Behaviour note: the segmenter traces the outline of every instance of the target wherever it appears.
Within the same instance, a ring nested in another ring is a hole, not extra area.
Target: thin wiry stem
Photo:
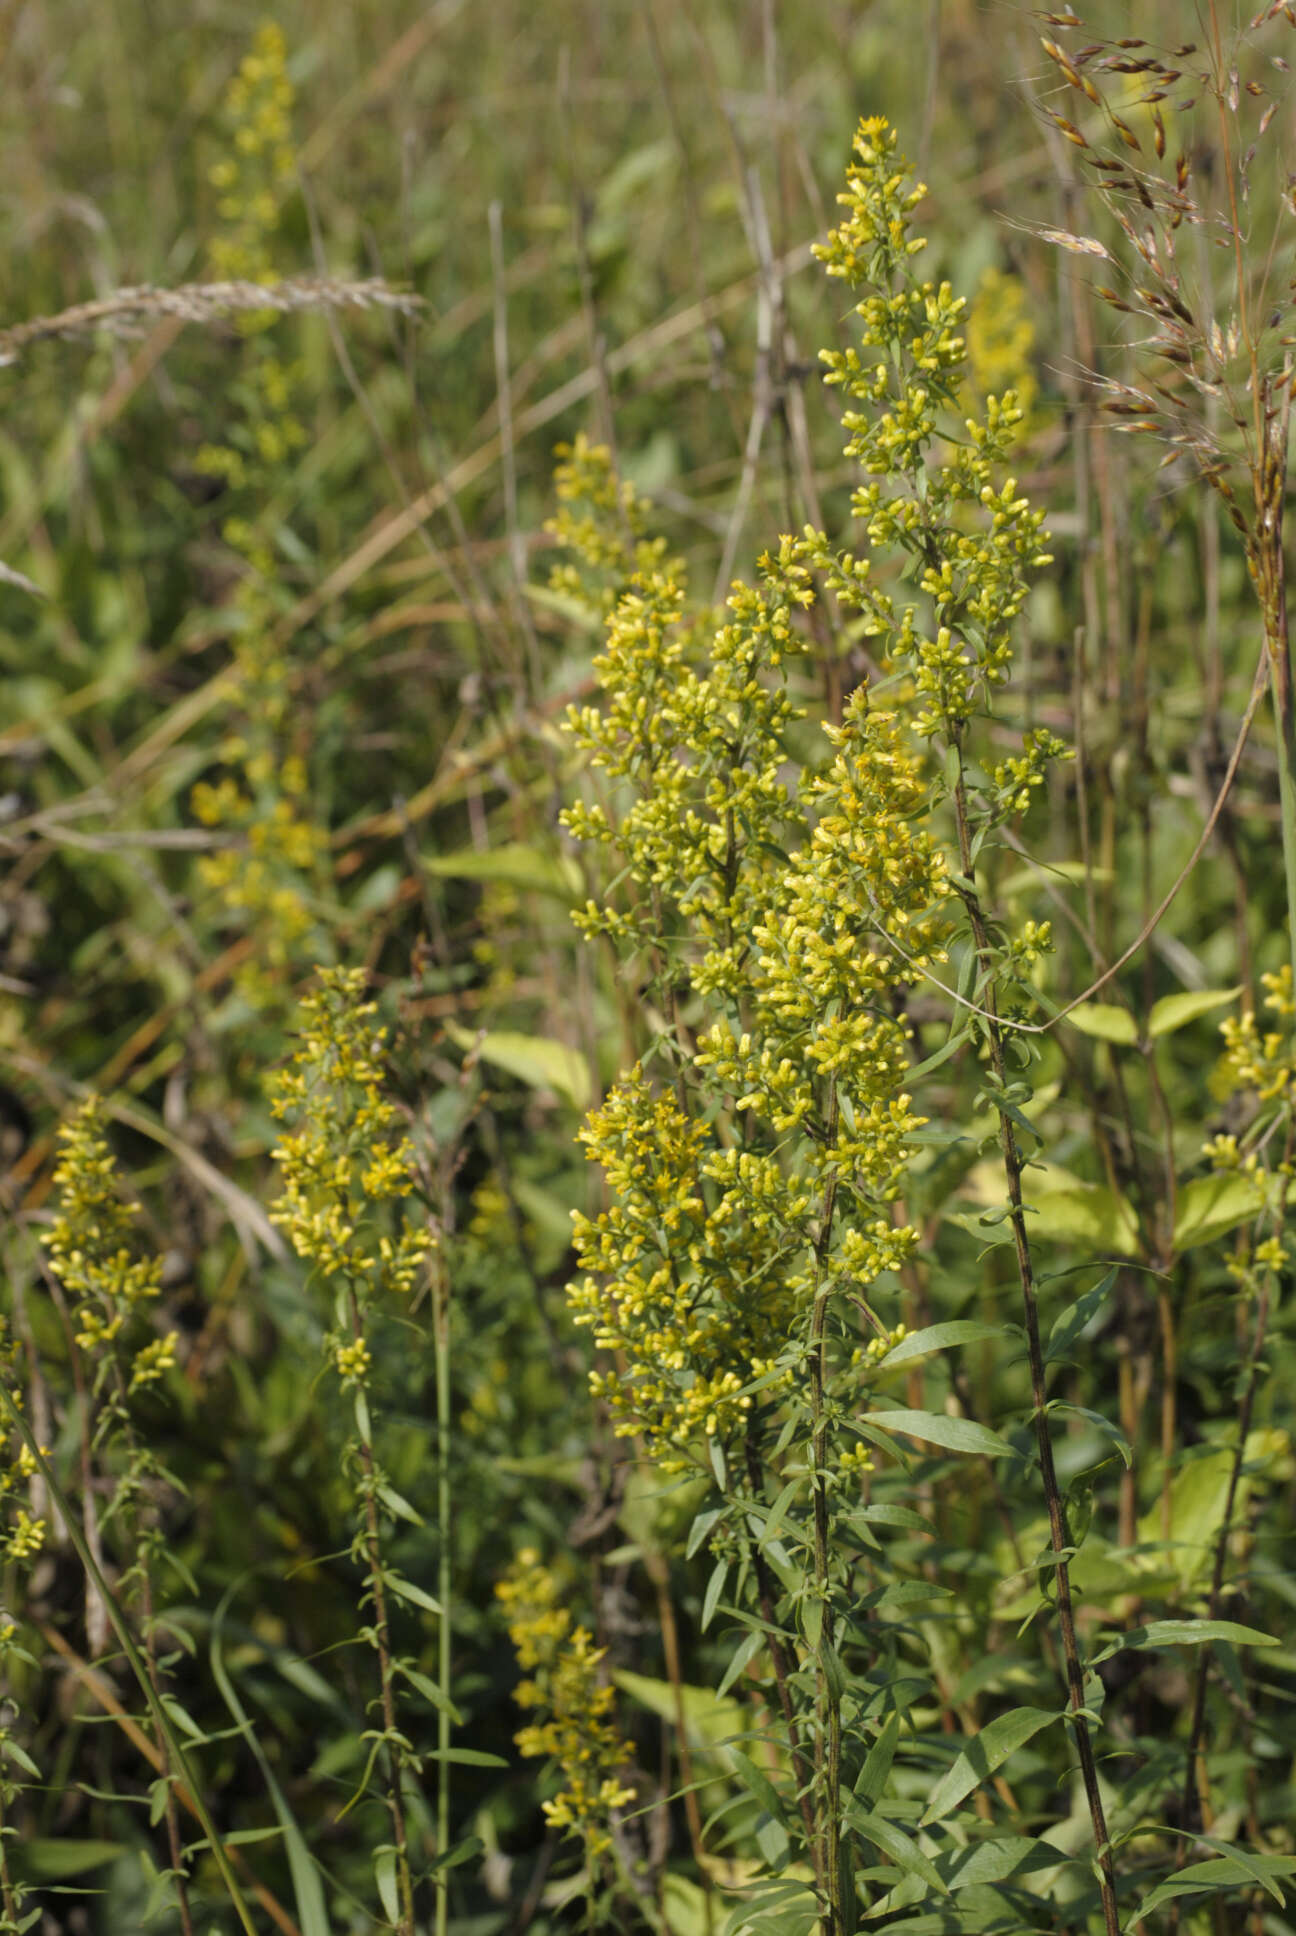
[[[1066,1555],[1070,1547],[1063,1500],[1055,1466],[1047,1410],[1047,1387],[1040,1331],[1033,1260],[1027,1232],[1021,1183],[1023,1165],[1011,1116],[999,1108],[1000,1142],[1027,1336],[1037,1450],[1049,1522],[1050,1543],[1055,1560],[1056,1605],[1075,1739],[1094,1838],[1105,1936],[1120,1936],[1114,1865],[1084,1696],[1084,1672],[1077,1636]],[[960,755],[954,794],[961,874],[971,884],[974,866],[965,779]],[[987,969],[994,960],[985,916],[974,886],[961,890],[978,958]],[[1000,1089],[1007,1084],[1007,1067],[993,984],[985,992],[991,1067]]]

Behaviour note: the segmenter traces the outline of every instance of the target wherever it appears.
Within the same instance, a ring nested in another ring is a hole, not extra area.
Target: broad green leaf
[[[388,1844],[374,1850],[374,1871],[375,1881],[384,1912],[392,1925],[398,1924],[400,1917],[400,1900],[397,1881],[397,1857],[395,1848]]]
[[[1048,1843],[1013,1834],[1001,1834],[941,1859],[940,1867],[952,1891],[979,1885],[990,1884],[1059,1867],[1067,1859],[1059,1849]]]
[[[1196,1620],[1158,1620],[1130,1630],[1093,1658],[1095,1665],[1124,1650],[1151,1650],[1173,1645],[1201,1645],[1223,1640],[1238,1646],[1274,1647],[1281,1644],[1279,1640],[1256,1629],[1227,1620],[1200,1619]]]
[[[489,1031],[482,1035],[453,1023],[445,1024],[447,1035],[465,1051],[475,1050],[484,1061],[532,1087],[557,1091],[581,1112],[588,1108],[594,1091],[588,1064],[582,1053],[556,1040],[507,1031]]]
[[[443,1612],[439,1602],[422,1588],[411,1582],[402,1575],[391,1572],[383,1572],[383,1580],[389,1590],[400,1599],[423,1610],[438,1616]]]
[[[858,1801],[866,1808],[872,1807],[883,1793],[900,1736],[901,1720],[899,1711],[893,1709],[887,1718],[878,1736],[871,1746],[854,1784],[854,1793]]]
[[[1021,1707],[992,1721],[972,1739],[937,1785],[920,1821],[924,1826],[940,1819],[977,1788],[1032,1737],[1057,1719],[1056,1713],[1032,1707]]]
[[[911,1837],[890,1821],[848,1799],[845,1809],[846,1822],[851,1830],[884,1852],[905,1872],[917,1876],[938,1894],[948,1894],[948,1888],[931,1859],[923,1854]]]
[[[1155,1003],[1150,1012],[1148,1026],[1149,1037],[1156,1038],[1172,1032],[1219,1007],[1235,1000],[1242,992],[1240,985],[1230,989],[1189,991],[1165,997]]]
[[[785,1822],[785,1812],[782,1799],[767,1775],[740,1750],[730,1747],[727,1754],[735,1772],[746,1788],[773,1819],[781,1823]]]
[[[1123,1046],[1134,1046],[1138,1039],[1138,1030],[1134,1018],[1126,1009],[1110,1004],[1085,1002],[1078,1005],[1070,1011],[1066,1019],[1085,1035]]]
[[[377,1485],[376,1490],[379,1498],[393,1516],[420,1527],[426,1524],[424,1519],[403,1495],[384,1481]]]
[[[907,1336],[882,1356],[879,1367],[889,1367],[933,1352],[988,1339],[1016,1341],[1020,1335],[1014,1327],[971,1320],[952,1320],[923,1328]]]
[[[1227,1445],[1195,1449],[1199,1455],[1186,1460],[1174,1476],[1170,1490],[1170,1540],[1172,1547],[1165,1560],[1175,1569],[1186,1592],[1210,1567],[1228,1499],[1235,1458],[1234,1448]],[[1158,1495],[1138,1522],[1138,1540],[1148,1546],[1163,1540],[1162,1502]],[[1235,1519],[1245,1513],[1250,1491],[1249,1477],[1242,1475],[1233,1498]]]
[[[1176,1198],[1173,1245],[1176,1252],[1211,1242],[1255,1216],[1264,1206],[1264,1191],[1260,1181],[1240,1172],[1230,1171],[1196,1179],[1179,1188]]]
[[[1106,1273],[1100,1283],[1065,1307],[1055,1320],[1051,1329],[1044,1355],[1045,1362],[1050,1363],[1067,1356],[1079,1336],[1096,1315],[1109,1295],[1116,1279],[1116,1271],[1112,1270]]]
[[[669,1936],[714,1936],[715,1918],[706,1893],[697,1882],[668,1870],[663,1877],[662,1896],[662,1913]]]
[[[466,849],[439,856],[423,857],[423,870],[434,876],[498,883],[555,896],[569,904],[584,898],[580,869],[565,855],[520,843],[504,843],[486,850]]]
[[[1090,1249],[1136,1256],[1139,1248],[1138,1223],[1132,1206],[1122,1195],[1103,1185],[1089,1184],[1061,1166],[1031,1163],[1022,1174],[1022,1187],[1031,1239],[1077,1244]],[[1004,1212],[1004,1181],[1002,1169],[997,1163],[981,1162],[970,1169],[963,1188],[983,1204]],[[1012,1239],[1006,1214],[998,1233],[999,1241]],[[996,1231],[979,1227],[976,1232],[995,1242]]]
[[[1137,1218],[1127,1198],[1106,1186],[1078,1182],[1060,1187],[1024,1179],[1025,1199],[1038,1213],[1031,1225],[1031,1237],[1087,1246],[1103,1251],[1137,1254],[1139,1243]]]
[[[1290,1876],[1296,1868],[1296,1857],[1250,1857],[1245,1864],[1237,1855],[1215,1857],[1185,1866],[1141,1900],[1125,1926],[1130,1929],[1162,1904],[1180,1895],[1210,1893],[1252,1886],[1258,1879],[1281,1902],[1283,1898],[1272,1878]],[[1257,1877],[1257,1868],[1263,1871],[1263,1877]]]
[[[900,1433],[957,1452],[995,1457],[1011,1454],[1013,1448],[996,1433],[972,1421],[913,1409],[865,1413],[865,1422],[888,1433]]]
[[[10,1861],[23,1877],[39,1881],[54,1882],[107,1866],[128,1852],[128,1845],[110,1841],[61,1837],[24,1837],[11,1846]]]
[[[395,1662],[395,1670],[436,1709],[447,1714],[456,1725],[462,1725],[463,1717],[452,1701],[445,1695],[439,1685],[428,1676],[404,1662]]]
[[[728,1740],[749,1733],[751,1725],[749,1710],[737,1701],[720,1697],[710,1688],[684,1684],[678,1689],[690,1745],[696,1749],[715,1749]],[[641,1675],[625,1670],[614,1670],[611,1679],[631,1700],[673,1725],[677,1716],[676,1691],[669,1681]]]

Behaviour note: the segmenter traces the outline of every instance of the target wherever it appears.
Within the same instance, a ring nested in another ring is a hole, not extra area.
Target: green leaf
[[[1095,1410],[1055,1399],[1047,1407],[1050,1413],[1066,1414],[1080,1418],[1115,1444],[1127,1470],[1133,1469],[1133,1450],[1125,1433],[1115,1422]]]
[[[426,1524],[425,1520],[404,1497],[386,1482],[380,1482],[376,1488],[378,1497],[392,1515],[420,1527]]]
[[[440,1603],[429,1594],[402,1575],[391,1572],[384,1572],[382,1577],[389,1590],[398,1598],[423,1610],[439,1616],[443,1611]]]
[[[1117,1274],[1114,1269],[1105,1274],[1100,1283],[1078,1298],[1061,1312],[1051,1328],[1044,1356],[1045,1364],[1066,1358],[1077,1339],[1097,1314],[1114,1286]]]
[[[995,1719],[973,1737],[938,1784],[921,1819],[923,1827],[938,1820],[954,1808],[1036,1734],[1059,1718],[1056,1713],[1032,1707],[1021,1707]]]
[[[505,1758],[490,1752],[465,1747],[425,1748],[419,1751],[424,1759],[457,1765],[490,1768],[507,1768],[511,1765]]]
[[[970,1036],[970,1030],[966,1027],[957,1027],[943,1045],[922,1061],[908,1070],[905,1077],[906,1082],[912,1082],[925,1076],[941,1066],[961,1049]]]
[[[729,1570],[729,1561],[722,1557],[716,1563],[711,1572],[705,1591],[701,1616],[701,1627],[703,1631],[707,1629],[714,1615],[722,1594]]]
[[[594,1086],[586,1059],[580,1052],[556,1040],[507,1031],[489,1031],[481,1035],[453,1023],[445,1023],[446,1035],[465,1051],[476,1051],[480,1059],[534,1088],[559,1092],[581,1113],[589,1107]]]
[[[929,1888],[942,1895],[950,1893],[934,1864],[900,1828],[879,1814],[861,1807],[848,1798],[844,1813],[850,1829],[884,1852],[906,1873],[918,1876]]]
[[[384,1912],[389,1922],[395,1926],[400,1920],[400,1899],[397,1881],[397,1853],[394,1847],[385,1844],[374,1851],[374,1871],[375,1881]]]
[[[1258,1180],[1235,1170],[1216,1174],[1189,1182],[1178,1190],[1176,1198],[1173,1245],[1176,1252],[1211,1242],[1255,1216],[1265,1205],[1263,1186]]]
[[[753,1629],[742,1640],[731,1658],[717,1689],[718,1695],[723,1697],[750,1662],[766,1643],[766,1636],[758,1629]]]
[[[911,1508],[901,1506],[888,1502],[872,1502],[856,1508],[844,1516],[848,1523],[860,1522],[865,1525],[874,1522],[932,1535],[936,1530],[930,1521]]]
[[[991,1884],[1017,1877],[1057,1868],[1068,1860],[1062,1850],[1048,1843],[1013,1834],[1000,1834],[966,1849],[961,1849],[942,1859],[941,1866],[952,1891],[979,1885]]]
[[[1078,1005],[1068,1013],[1067,1019],[1082,1033],[1093,1038],[1124,1046],[1134,1046],[1138,1040],[1138,1030],[1133,1016],[1125,1009],[1114,1005],[1086,1002]]]
[[[484,1852],[485,1844],[481,1836],[471,1835],[450,1846],[443,1855],[439,1855],[429,1864],[425,1873],[429,1875],[460,1866]]]
[[[891,1710],[878,1736],[871,1746],[854,1784],[854,1795],[865,1808],[873,1806],[884,1791],[900,1735],[901,1719],[899,1710]]]
[[[1258,1630],[1231,1621],[1204,1619],[1197,1620],[1158,1620],[1128,1631],[1093,1658],[1094,1666],[1124,1650],[1151,1650],[1174,1645],[1200,1645],[1222,1640],[1240,1646],[1279,1646],[1279,1640]]]
[[[1180,1895],[1220,1892],[1254,1884],[1257,1880],[1282,1903],[1283,1898],[1273,1878],[1290,1876],[1296,1868],[1296,1858],[1249,1856],[1244,1863],[1240,1852],[1187,1865],[1154,1889],[1139,1904],[1126,1925],[1129,1930],[1160,1905]]]
[[[107,1866],[128,1852],[128,1845],[110,1841],[61,1837],[24,1837],[13,1845],[10,1859],[21,1876],[34,1880],[53,1882]]]
[[[463,1716],[434,1680],[404,1662],[398,1661],[393,1663],[394,1669],[438,1711],[446,1713],[456,1725],[463,1725]]]
[[[1011,1454],[1013,1448],[996,1433],[972,1421],[913,1409],[865,1413],[866,1422],[886,1432],[899,1433],[958,1452],[995,1457]]]
[[[567,856],[522,843],[504,843],[486,850],[464,849],[440,856],[422,857],[424,872],[434,876],[506,884],[521,890],[553,895],[570,905],[584,898],[580,869]]]
[[[683,1683],[679,1691],[689,1743],[695,1749],[715,1749],[722,1743],[746,1733],[751,1725],[748,1710],[737,1701],[720,1697],[713,1689]],[[676,1690],[669,1681],[641,1675],[625,1670],[614,1670],[611,1677],[615,1685],[636,1703],[674,1726],[677,1717]]]
[[[1032,1233],[1056,1242],[1072,1243],[1137,1255],[1139,1245],[1137,1217],[1127,1199],[1107,1186],[1078,1183],[1058,1188],[1025,1186],[1029,1192],[1027,1200],[1039,1213]]]
[[[1157,1038],[1183,1027],[1214,1009],[1236,1000],[1242,991],[1240,985],[1230,989],[1189,991],[1165,997],[1155,1003],[1149,1013],[1148,1034],[1150,1038]]]
[[[199,1744],[206,1744],[209,1737],[177,1699],[173,1695],[164,1692],[159,1697],[169,1717],[188,1738]]]
[[[41,1772],[37,1765],[16,1740],[9,1738],[0,1741],[0,1753],[14,1762],[37,1781],[41,1780]]]
[[[760,1769],[740,1750],[731,1746],[728,1750],[728,1756],[738,1777],[746,1788],[773,1819],[781,1823],[786,1822],[783,1802],[767,1775]]]
[[[331,1924],[326,1908],[320,1873],[266,1754],[233,1685],[223,1659],[223,1623],[233,1588],[220,1601],[213,1620],[210,1662],[213,1678],[227,1707],[256,1758],[277,1819],[283,1832],[298,1922],[303,1936],[330,1936]]]
[[[1015,1327],[970,1320],[952,1320],[923,1328],[907,1336],[883,1355],[878,1363],[886,1368],[933,1352],[988,1339],[1016,1341],[1020,1334]]]

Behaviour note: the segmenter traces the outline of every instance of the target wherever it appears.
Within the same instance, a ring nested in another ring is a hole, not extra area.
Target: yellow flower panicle
[[[59,1206],[46,1244],[50,1263],[75,1305],[76,1342],[80,1348],[96,1355],[104,1368],[122,1340],[124,1377],[130,1392],[159,1380],[175,1363],[177,1335],[174,1331],[137,1342],[147,1308],[161,1296],[161,1258],[140,1250],[135,1227],[140,1204],[122,1194],[116,1163],[107,1140],[105,1113],[100,1099],[92,1096],[59,1132],[61,1151],[53,1179]]]
[[[910,232],[913,211],[925,193],[897,152],[895,131],[879,118],[861,122],[846,191],[838,197],[847,216],[817,253],[830,275],[868,288],[855,310],[861,324],[861,349],[820,352],[831,383],[848,398],[846,453],[858,462],[867,479],[854,493],[852,507],[874,549],[896,548],[911,555],[930,615],[913,603],[900,605],[872,580],[869,564],[849,554],[835,560],[826,545],[816,545],[829,584],[846,603],[861,610],[863,634],[879,639],[885,664],[908,667],[921,705],[913,724],[918,734],[957,736],[989,693],[1008,679],[1012,629],[1026,597],[1029,573],[1051,561],[1044,547],[1043,513],[1032,509],[1012,478],[997,479],[1022,423],[1021,399],[1014,389],[986,397],[984,413],[959,423],[957,440],[945,420],[959,411],[968,374],[968,348],[961,331],[966,305],[947,284],[917,280],[908,261],[926,245]],[[1058,757],[1061,745],[1046,734],[1035,742],[1040,757]],[[946,456],[938,466],[927,460],[945,425]],[[1020,794],[1021,783],[1008,774],[1006,785]]]
[[[838,227],[818,252],[830,275],[867,288],[857,306],[863,348],[823,353],[829,381],[845,391],[847,450],[865,474],[853,502],[871,548],[909,555],[920,597],[902,605],[876,580],[871,557],[836,548],[809,526],[761,559],[758,583],[733,586],[718,631],[690,615],[684,571],[657,546],[641,569],[614,524],[623,500],[601,454],[583,446],[572,469],[599,515],[561,528],[587,561],[631,576],[608,610],[599,704],[570,709],[567,728],[599,779],[599,790],[564,815],[573,836],[612,849],[626,885],[614,901],[588,903],[576,922],[646,964],[663,1014],[689,1013],[689,1035],[668,1027],[662,1053],[673,1095],[637,1068],[589,1118],[582,1140],[609,1180],[611,1207],[574,1225],[583,1275],[570,1292],[574,1316],[616,1360],[592,1380],[620,1432],[636,1432],[669,1470],[750,1430],[752,1411],[779,1403],[803,1364],[808,1309],[826,1282],[855,1298],[893,1279],[917,1238],[886,1215],[922,1123],[904,1086],[910,1055],[901,992],[942,956],[958,905],[930,818],[948,783],[923,743],[938,736],[953,747],[1005,677],[1029,573],[1044,563],[1042,517],[1000,472],[1022,412],[1011,390],[953,431],[969,372],[960,298],[914,274],[913,210],[921,199],[884,120],[861,123]],[[904,712],[882,709],[861,686],[826,733],[828,758],[791,785],[788,736],[801,714],[786,685],[810,645],[803,619],[825,588],[898,673]],[[1024,810],[1063,745],[1037,730],[991,774],[964,779],[987,826]],[[1032,925],[1006,948],[1017,980],[1050,945],[1046,926]]]
[[[231,705],[243,718],[221,746],[225,774],[195,786],[191,804],[201,824],[234,836],[231,844],[201,858],[200,875],[231,917],[254,936],[255,952],[237,971],[238,985],[256,1005],[270,1005],[292,969],[314,951],[315,907],[327,865],[328,835],[313,815],[308,774],[293,713],[300,675],[291,656],[274,636],[280,612],[274,551],[255,519],[307,435],[293,407],[300,371],[278,353],[266,332],[280,319],[267,310],[242,317],[238,327],[249,341],[223,442],[203,446],[197,467],[225,484],[227,509],[221,533],[240,564],[240,577],[230,610],[230,637],[236,677]],[[209,170],[222,227],[208,249],[212,277],[270,283],[280,274],[274,246],[285,199],[295,183],[292,122],[294,95],[282,31],[271,23],[261,27],[226,94],[222,115],[227,151]]]
[[[385,1030],[374,1026],[376,1003],[366,1000],[363,970],[323,969],[316,989],[301,1002],[298,1046],[290,1064],[268,1084],[274,1116],[289,1123],[272,1154],[282,1173],[283,1195],[271,1213],[299,1255],[355,1293],[362,1313],[379,1298],[407,1295],[416,1284],[434,1240],[426,1224],[399,1219],[395,1230],[383,1227],[389,1205],[398,1210],[414,1197],[418,1181],[413,1144],[400,1132],[401,1114],[383,1093]],[[346,1334],[329,1340],[335,1367],[346,1383],[363,1385],[371,1367],[369,1345]]]
[[[553,1574],[541,1564],[537,1551],[529,1548],[519,1553],[509,1574],[495,1586],[524,1678],[514,1691],[518,1707],[539,1717],[516,1733],[515,1740],[524,1757],[550,1757],[562,1776],[558,1795],[541,1803],[549,1824],[580,1836],[591,1864],[610,1846],[609,1822],[613,1812],[633,1801],[635,1791],[620,1778],[630,1754],[611,1717],[615,1694],[600,1672],[605,1650],[596,1648],[589,1630],[575,1624]]]
[[[1281,1026],[1261,1030],[1253,1009],[1246,1009],[1239,1018],[1228,1018],[1220,1025],[1225,1048],[1212,1078],[1212,1088],[1223,1098],[1249,1095],[1257,1105],[1296,1101],[1296,1031],[1292,1026],[1296,1011],[1292,990],[1292,970],[1289,964],[1274,972],[1261,975],[1265,996],[1263,1005]],[[1236,1163],[1220,1163],[1218,1167],[1236,1167]]]
[[[572,557],[556,566],[550,575],[550,589],[605,618],[610,612],[631,579],[660,571],[669,576],[679,569],[679,560],[668,560],[666,541],[649,533],[650,506],[629,483],[617,479],[608,448],[591,444],[581,432],[571,444],[559,444],[554,482],[560,510],[544,527]]]

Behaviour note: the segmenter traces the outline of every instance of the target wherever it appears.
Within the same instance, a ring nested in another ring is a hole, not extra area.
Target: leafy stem
[[[1114,1865],[1084,1696],[1084,1671],[1075,1624],[1068,1556],[1071,1550],[1062,1493],[1057,1476],[1047,1412],[1047,1389],[1033,1260],[1028,1237],[1021,1184],[1022,1160],[1011,1115],[997,1102],[1000,1146],[1010,1209],[1009,1215],[1026,1329],[1037,1449],[1055,1564],[1056,1604],[1070,1708],[1075,1720],[1074,1733],[1094,1839],[1106,1936],[1120,1936]],[[994,960],[986,918],[974,881],[971,827],[961,745],[954,739],[957,767],[953,798],[963,887],[958,888],[966,909],[977,956],[986,975],[985,1028],[997,1091],[1002,1093],[1009,1079],[991,969]]]

